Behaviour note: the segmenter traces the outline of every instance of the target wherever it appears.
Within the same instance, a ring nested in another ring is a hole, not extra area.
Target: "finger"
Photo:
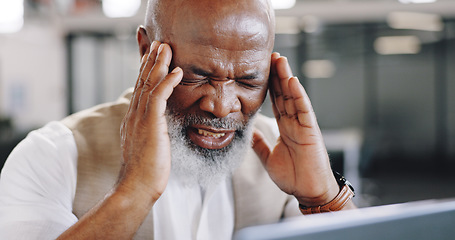
[[[297,115],[297,119],[299,120],[300,125],[307,128],[311,128],[317,126],[316,118],[312,107],[311,102],[305,90],[298,80],[298,79],[294,77],[290,79],[289,84],[292,96],[293,96],[294,100],[295,107]]]
[[[278,78],[277,72],[276,69],[276,62],[279,57],[280,59],[280,54],[278,53],[272,53],[271,60],[270,76],[269,79],[270,79],[269,84],[269,90],[271,90],[271,95],[272,103],[275,103],[275,95],[273,90],[279,90],[281,89],[276,89],[277,86],[273,84]],[[281,92],[280,90],[279,92]]]
[[[272,52],[271,59],[271,63],[270,74],[270,78],[275,77],[277,77],[276,64],[276,60],[280,57],[280,53],[276,52],[274,52],[273,54]]]
[[[288,79],[291,77],[293,77],[292,71],[286,57],[279,57],[281,58],[277,59],[276,65],[276,69],[278,78],[283,79]]]
[[[253,136],[252,147],[265,167],[266,164],[267,166],[267,161],[271,152],[270,147],[261,131],[255,128],[253,132]]]
[[[144,84],[152,90],[164,79],[169,72],[169,68],[171,61],[172,55],[172,51],[169,45],[164,43],[159,46],[157,55],[152,70],[150,71],[146,81]]]
[[[157,53],[158,45],[159,47],[160,43],[154,40],[150,48],[150,52],[149,53],[144,55],[140,69],[140,73],[137,81],[131,101],[130,105],[129,110],[137,109],[137,105],[139,100],[139,98],[142,92],[142,88],[144,81],[144,77],[148,75],[151,68],[154,64]]]
[[[142,64],[140,70],[140,75],[136,87],[139,86],[140,86],[145,82],[148,75],[152,67],[155,63],[155,60],[157,55],[158,49],[161,44],[161,43],[157,41],[153,41],[151,46],[150,48],[150,52],[145,59],[145,64]],[[143,58],[146,56],[145,54]]]
[[[272,67],[274,72],[273,73],[271,79],[271,86],[270,90],[272,101],[273,104],[275,117],[279,120],[281,116],[281,113],[285,113],[284,103],[282,90],[281,88],[280,81],[277,70],[277,65],[278,61],[283,57],[278,57],[273,63]]]
[[[282,116],[287,116],[285,117],[293,118],[295,114],[294,99],[293,101],[292,95],[289,88],[289,79],[293,76],[292,71],[289,65],[287,58],[282,58],[277,60],[277,68],[276,66],[278,78],[280,79],[280,86],[282,91],[284,108],[280,111]]]
[[[277,108],[275,103],[273,102],[275,102],[271,96],[272,106],[273,113],[277,121],[281,118],[279,117],[281,117],[279,112]],[[271,93],[270,95],[272,95]]]
[[[146,114],[151,114],[155,113],[158,116],[163,116],[165,113],[167,102],[173,91],[175,87],[179,84],[183,77],[183,72],[180,67],[176,67],[172,72],[168,74],[160,84],[156,87],[154,91],[149,93],[149,97],[147,105]]]
[[[288,118],[293,118],[293,119],[297,118],[295,103],[295,99],[292,90],[291,82],[294,82],[296,79],[297,81],[299,80],[295,77],[291,77],[291,78],[283,82],[287,83],[286,86],[286,90],[282,91],[287,93],[286,95],[285,93],[283,99],[284,97],[285,108],[287,115]]]
[[[172,56],[172,52],[168,44],[162,43],[158,49],[158,51],[154,66],[152,68],[142,88],[141,96],[139,97],[138,108],[142,110],[146,107],[148,100],[148,95],[153,92],[156,87],[169,73],[169,67],[171,60]]]
[[[280,118],[279,112],[276,107],[275,95],[273,91],[274,91],[273,82],[277,79],[276,70],[276,61],[280,56],[280,54],[276,52],[273,52],[271,58],[271,63],[269,81],[269,90],[271,103],[273,112],[276,119],[279,120]]]

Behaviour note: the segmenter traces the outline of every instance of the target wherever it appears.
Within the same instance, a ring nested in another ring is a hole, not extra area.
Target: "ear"
[[[139,48],[139,51],[141,58],[148,52],[151,44],[149,37],[147,36],[147,32],[145,28],[142,26],[140,26],[137,30],[137,40]]]

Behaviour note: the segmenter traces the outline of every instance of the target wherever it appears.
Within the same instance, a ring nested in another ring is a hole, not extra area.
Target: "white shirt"
[[[71,131],[60,122],[51,122],[42,128],[32,132],[13,150],[4,166],[0,178],[0,239],[55,239],[78,220],[72,212],[72,207],[76,189],[77,177],[77,147]],[[199,187],[184,187],[171,175],[167,188],[163,194],[153,207],[154,227],[154,239],[232,239],[234,224],[234,212],[232,187],[229,178],[217,186],[209,187],[204,194]]]

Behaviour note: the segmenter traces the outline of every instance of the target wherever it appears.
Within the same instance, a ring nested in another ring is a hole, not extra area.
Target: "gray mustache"
[[[183,117],[183,126],[188,127],[186,126],[195,125],[203,125],[215,128],[232,129],[238,130],[242,130],[246,128],[247,124],[248,123],[240,122],[238,122],[240,121],[229,118],[222,118],[224,119],[216,118],[207,118],[195,115],[188,115]]]

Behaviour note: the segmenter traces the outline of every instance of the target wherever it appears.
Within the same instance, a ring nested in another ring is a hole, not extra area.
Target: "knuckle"
[[[158,58],[155,62],[154,67],[168,67],[167,61],[162,60],[164,59]]]
[[[160,73],[166,73],[167,75],[168,70],[168,66],[165,64],[159,64],[155,65],[155,66],[154,70],[159,72]]]
[[[135,88],[140,88],[144,85],[145,79],[143,79],[142,75],[137,84],[137,87]]]
[[[285,101],[291,100],[294,98],[291,96],[287,95],[283,95],[284,102]]]
[[[168,70],[167,66],[163,65],[155,65],[153,69],[148,78],[151,79],[158,79],[160,80],[164,78],[168,74]]]
[[[159,94],[155,91],[156,92],[150,92],[148,97],[150,102],[153,102],[151,103],[158,101],[160,98]]]
[[[147,81],[144,83],[144,87],[149,88],[153,87],[152,86],[152,85],[151,81]]]
[[[287,117],[290,119],[297,119],[298,118],[297,114],[287,114]]]

